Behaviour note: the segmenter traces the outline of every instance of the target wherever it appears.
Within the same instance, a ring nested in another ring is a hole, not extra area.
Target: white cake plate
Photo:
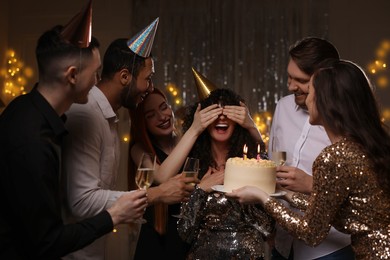
[[[224,190],[224,185],[215,185],[211,187],[211,189],[217,192],[225,193],[228,192]],[[278,191],[269,195],[272,197],[281,197],[287,194],[286,193],[285,191]]]

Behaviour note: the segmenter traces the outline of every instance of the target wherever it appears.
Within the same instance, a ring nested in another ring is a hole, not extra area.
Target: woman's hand
[[[250,114],[248,109],[244,103],[240,101],[240,106],[230,106],[228,105],[224,106],[223,111],[223,115],[224,115],[231,120],[235,122],[244,128],[248,130],[252,137],[256,142],[262,142],[262,138],[260,133]]]
[[[199,135],[212,123],[217,119],[220,114],[222,114],[222,108],[221,108],[216,104],[211,105],[201,110],[201,106],[199,103],[198,106],[195,112],[193,122],[190,128],[191,128],[195,131],[197,135]]]
[[[228,197],[236,199],[242,204],[248,204],[261,203],[263,206],[267,200],[268,200],[269,196],[267,193],[262,190],[261,190],[256,187],[251,186],[247,186],[240,188],[232,191],[232,192],[224,194]]]
[[[209,169],[205,175],[203,177],[198,185],[198,187],[207,192],[211,192],[212,191],[211,187],[216,185],[220,185],[223,184],[224,178],[224,170],[220,171],[218,171],[210,167],[209,168]]]
[[[236,106],[228,105],[224,106],[223,111],[223,115],[227,116],[230,119],[243,127],[243,128],[248,129],[254,126],[255,126],[255,124],[250,114],[248,109],[244,103],[240,101],[240,106]]]

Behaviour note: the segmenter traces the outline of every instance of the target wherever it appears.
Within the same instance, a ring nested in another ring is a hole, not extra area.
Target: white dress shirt
[[[323,149],[331,143],[323,127],[321,126],[314,126],[309,123],[309,115],[307,111],[296,105],[294,95],[289,95],[279,100],[277,104],[272,123],[270,135],[269,150],[270,157],[272,151],[287,151],[286,165],[296,167],[302,170],[308,174],[312,175],[312,165],[315,159]],[[292,244],[294,251],[294,259],[299,260],[312,259],[327,255],[340,249],[350,244],[350,236],[337,231],[332,227],[326,239],[319,245],[315,247],[311,247],[307,245],[302,241],[294,238],[277,225],[275,240],[275,246],[279,253],[287,258]]]
[[[62,177],[64,192],[64,196],[66,207],[65,219],[69,222],[73,222],[82,219],[93,216],[102,211],[109,208],[124,192],[110,190],[115,187],[116,177],[118,172],[119,162],[119,139],[117,129],[118,118],[105,96],[100,89],[94,86],[89,93],[87,104],[73,104],[67,113],[66,129],[70,132],[64,142],[62,169]],[[105,253],[105,245],[106,235],[88,246],[63,258],[66,259],[104,259]]]

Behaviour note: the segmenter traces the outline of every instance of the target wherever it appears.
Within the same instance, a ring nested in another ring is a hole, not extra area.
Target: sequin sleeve
[[[186,242],[190,244],[197,236],[199,229],[200,224],[204,214],[203,213],[204,206],[206,202],[207,193],[198,187],[197,187],[191,195],[189,201],[185,203],[182,203],[181,208],[181,217],[178,221],[178,225],[177,226],[180,237]]]
[[[337,212],[348,195],[350,177],[349,176],[350,168],[354,166],[350,164],[347,159],[341,156],[337,146],[331,146],[324,149],[313,164],[313,191],[308,202],[307,208],[303,216],[293,212],[275,199],[271,198],[265,203],[265,208],[276,220],[282,227],[298,238],[303,240],[308,244],[312,246],[318,245],[327,235],[331,226],[330,224]]]
[[[308,206],[308,201],[310,197],[309,195],[297,192],[292,196],[292,197],[291,201],[289,201],[291,206],[292,206],[298,209],[302,210],[306,210],[306,209]]]

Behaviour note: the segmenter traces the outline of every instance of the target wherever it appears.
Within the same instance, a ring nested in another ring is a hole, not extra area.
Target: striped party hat
[[[156,18],[153,22],[133,37],[127,42],[128,47],[135,53],[140,56],[146,58],[150,56],[151,51],[153,44],[154,39],[159,21],[159,18]]]

